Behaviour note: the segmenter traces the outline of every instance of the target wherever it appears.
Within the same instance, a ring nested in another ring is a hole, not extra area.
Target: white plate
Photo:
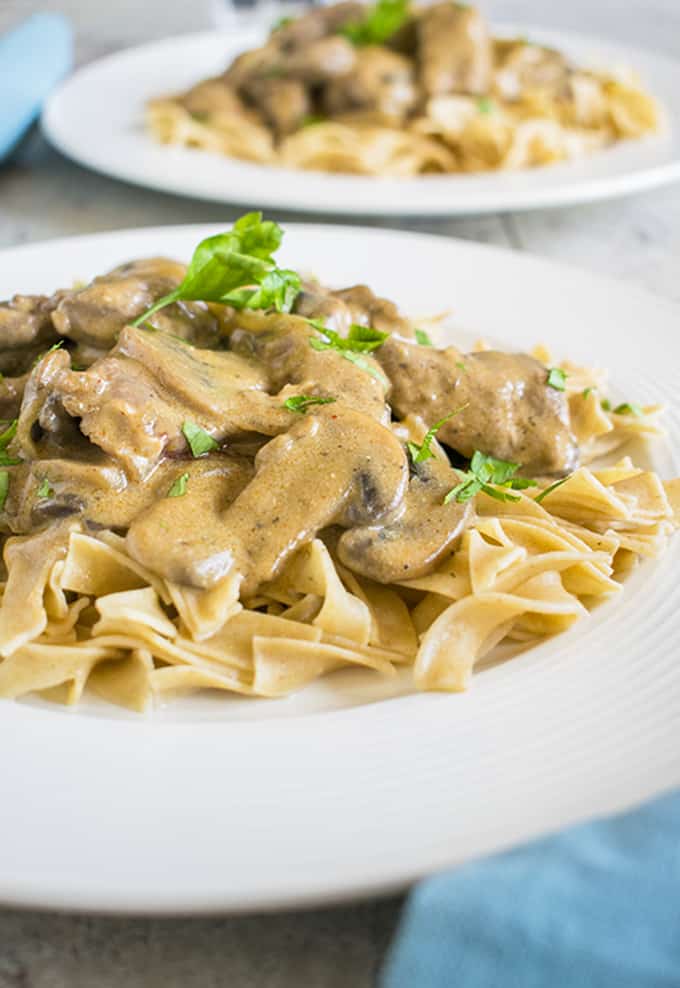
[[[142,718],[91,702],[74,711],[36,703],[0,703],[0,902],[113,911],[195,912],[213,910],[239,911],[334,900],[403,886],[421,875],[587,816],[620,808],[680,782],[680,583],[677,578],[680,543],[659,562],[644,563],[618,598],[568,632],[511,661],[479,673],[469,694],[408,695],[407,683],[386,687],[368,672],[336,675],[286,701],[193,697]],[[654,446],[653,463],[666,476],[674,475],[680,458],[679,307],[623,285],[514,253],[433,237],[388,231],[302,226],[289,228],[282,254],[287,264],[314,271],[334,285],[365,281],[415,314],[454,308],[453,327],[499,339],[508,347],[525,348],[542,339],[561,354],[611,368],[617,396],[667,402],[669,438]],[[106,234],[13,249],[0,253],[0,298],[14,291],[49,291],[133,257],[163,253],[187,259],[195,243],[216,228],[179,227]]]
[[[76,73],[50,98],[43,116],[44,132],[57,148],[80,163],[111,176],[151,188],[209,200],[316,212],[364,215],[453,215],[565,205],[631,193],[680,178],[680,63],[656,53],[614,45],[571,34],[497,25],[497,33],[520,33],[565,51],[577,64],[596,67],[633,66],[667,110],[671,134],[626,142],[579,161],[525,171],[462,176],[434,176],[395,180],[285,170],[246,163],[203,151],[158,145],[144,130],[144,104],[149,98],[185,88],[202,78],[221,72],[237,53],[259,42],[258,34],[242,30],[224,34],[213,32],[175,38],[129,50],[99,60]]]

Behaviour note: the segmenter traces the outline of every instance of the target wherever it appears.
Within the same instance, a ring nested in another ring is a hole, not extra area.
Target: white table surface
[[[375,974],[398,917],[400,898],[312,912],[233,918],[165,920],[77,917],[0,909],[0,988],[173,988],[367,988],[375,983]],[[680,298],[680,185],[668,189],[611,203],[529,214],[404,223],[391,219],[380,224],[472,239],[538,253],[637,283],[665,296]],[[242,210],[182,199],[124,185],[86,171],[57,155],[35,131],[0,173],[0,247],[64,235],[136,226],[231,220]],[[108,52],[144,40],[209,27],[211,0],[0,0],[0,31],[37,9],[57,9],[71,17],[77,32],[77,60],[81,63]],[[488,0],[484,8],[499,19],[569,28],[658,49],[680,57],[680,0],[573,0],[563,5],[550,0]],[[278,214],[280,221],[304,218],[296,214]]]

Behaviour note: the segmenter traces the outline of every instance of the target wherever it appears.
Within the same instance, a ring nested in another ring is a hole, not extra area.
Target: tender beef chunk
[[[391,338],[377,352],[377,357],[392,384],[390,403],[399,417],[415,412],[431,424],[461,406],[466,406],[439,429],[438,438],[466,457],[470,457],[476,449],[499,458],[519,463],[526,474],[561,474],[573,469],[578,464],[578,447],[570,428],[568,406],[564,394],[548,385],[548,374],[544,365],[526,354],[509,354],[493,351],[463,355],[454,348],[438,350]]]
[[[45,354],[32,370],[25,384],[13,448],[22,458],[29,459],[53,455],[61,455],[66,447],[70,452],[84,441],[78,430],[77,425],[64,410],[56,385],[70,369],[70,358],[66,349],[60,348]]]
[[[481,94],[488,92],[492,79],[492,43],[488,28],[480,13],[474,8],[446,1],[426,8],[417,21],[419,41],[419,59],[421,84],[427,96],[437,96],[452,93]]]
[[[333,292],[331,296],[340,300],[348,307],[352,322],[360,325],[369,326],[381,332],[394,333],[408,338],[412,336],[412,330],[408,321],[402,316],[394,303],[386,299],[376,296],[367,285],[357,285],[349,288]]]
[[[187,111],[198,116],[218,114],[245,114],[245,108],[234,89],[225,83],[224,79],[218,77],[200,82],[189,90],[182,96],[180,101]]]
[[[247,83],[243,88],[244,95],[255,105],[269,125],[280,137],[298,129],[311,110],[311,104],[305,85],[300,80],[277,78],[259,78]]]
[[[289,55],[280,57],[278,64],[283,75],[288,78],[297,79],[309,85],[316,85],[344,75],[352,69],[356,61],[356,50],[350,42],[339,36],[330,36],[322,39]]]
[[[51,316],[59,334],[78,342],[101,348],[108,348],[114,345],[122,328],[139,316],[156,301],[176,288],[185,274],[185,266],[162,257],[125,263],[107,274],[97,278],[85,288],[67,293]],[[208,306],[201,302],[179,302],[157,312],[149,321],[154,327],[204,346],[215,342],[219,335],[219,321]]]
[[[414,106],[417,100],[417,91],[414,85],[412,63],[408,58],[378,46],[369,46],[358,50],[351,71],[329,82],[324,91],[324,107],[328,113],[334,115],[359,111],[369,111],[393,118],[403,118]]]
[[[471,504],[445,503],[445,496],[458,482],[459,478],[453,469],[441,460],[433,459],[417,465],[409,482],[402,509],[394,518],[379,525],[356,527],[344,533],[338,541],[338,551],[341,561],[352,570],[380,583],[392,583],[421,576],[431,571],[445,554],[452,551],[456,543],[472,516]]]
[[[230,339],[233,352],[254,358],[267,372],[270,392],[280,393],[279,402],[288,395],[300,393],[335,397],[339,403],[344,403],[380,421],[386,421],[385,388],[378,366],[368,354],[364,359],[365,367],[359,367],[332,349],[317,351],[309,341],[321,338],[303,318],[283,315],[273,318],[263,313],[236,313]]]
[[[282,51],[290,52],[304,47],[328,35],[336,32],[349,23],[361,21],[365,12],[365,6],[352,0],[327,6],[316,7],[274,32],[272,39]]]
[[[554,98],[566,98],[569,93],[570,70],[566,59],[559,51],[519,41],[498,43],[496,47],[497,57],[497,65],[494,77],[494,86],[502,98],[511,100],[520,98],[526,91],[542,91]]]
[[[0,382],[0,420],[11,420],[18,416],[23,396],[24,391],[28,378],[28,373],[17,377],[9,377],[3,376]]]
[[[0,302],[0,370],[2,374],[19,376],[29,369],[36,357],[58,339],[51,321],[50,315],[59,297],[15,295],[10,301]]]
[[[125,327],[113,352],[82,373],[65,372],[54,382],[53,393],[69,414],[79,419],[81,432],[123,466],[129,477],[140,480],[149,475],[163,455],[185,454],[187,446],[181,430],[185,420],[193,421],[220,441],[229,436],[249,432],[274,434],[285,429],[290,417],[264,390],[266,378],[253,362],[228,352],[194,348],[164,334]]]

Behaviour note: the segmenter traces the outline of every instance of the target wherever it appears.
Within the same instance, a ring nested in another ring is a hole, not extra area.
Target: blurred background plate
[[[0,835],[0,903],[121,912],[181,913],[250,910],[328,902],[401,887],[424,874],[596,814],[611,812],[680,783],[680,591],[680,538],[663,559],[641,565],[618,598],[563,634],[506,663],[480,671],[467,695],[413,694],[405,681],[386,683],[368,673],[334,675],[284,701],[192,696],[143,718],[90,702],[74,710],[32,703],[3,702],[0,720]],[[364,281],[415,316],[453,308],[451,327],[439,337],[479,334],[517,350],[542,340],[558,355],[610,368],[615,397],[666,403],[668,438],[651,446],[652,463],[665,478],[677,474],[680,460],[680,397],[677,386],[680,307],[625,285],[511,252],[429,236],[377,230],[290,225],[281,260],[339,286]],[[135,257],[163,254],[188,259],[196,243],[219,228],[200,226],[124,231],[14,248],[0,252],[0,298],[21,292],[48,292]]]
[[[567,32],[498,24],[494,25],[495,34],[521,35],[564,51],[576,64],[592,67],[632,66],[666,110],[669,132],[641,140],[624,142],[583,159],[538,169],[470,175],[428,176],[401,180],[286,170],[243,162],[207,152],[156,144],[144,130],[144,107],[147,99],[186,88],[199,80],[221,72],[236,54],[263,41],[259,31],[237,28],[185,36],[130,49],[99,60],[78,71],[53,94],[42,115],[45,134],[60,151],[87,167],[126,181],[163,191],[219,202],[252,204],[283,209],[353,215],[437,216],[493,212],[575,204],[635,192],[680,179],[680,61],[644,50],[606,43]]]

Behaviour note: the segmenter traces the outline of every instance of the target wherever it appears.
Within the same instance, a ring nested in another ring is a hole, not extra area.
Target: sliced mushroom
[[[234,568],[243,577],[242,594],[251,595],[261,583],[273,579],[296,548],[312,540],[319,531],[334,523],[344,527],[375,522],[399,508],[408,482],[408,468],[403,449],[391,431],[368,417],[347,408],[332,406],[301,418],[287,433],[272,441],[259,452],[255,460],[256,476],[226,509],[206,522],[205,517],[176,543],[175,530],[159,565],[157,551],[159,511],[167,513],[170,509],[157,505],[134,522],[128,535],[128,549],[135,558],[175,582],[208,588]],[[190,510],[191,517],[198,517],[195,509]]]
[[[270,126],[279,137],[292,132],[299,128],[311,110],[311,104],[305,85],[300,80],[280,78],[258,78],[251,81],[243,87],[243,93],[256,107]]]
[[[415,466],[401,511],[395,518],[380,525],[356,527],[347,531],[340,537],[337,548],[340,560],[350,569],[379,583],[392,583],[419,577],[432,571],[443,557],[452,551],[472,516],[471,503],[461,504],[455,502],[445,503],[445,496],[458,482],[458,475],[445,463],[436,458]]]
[[[325,110],[332,115],[362,111],[376,112],[388,118],[401,119],[415,106],[418,96],[413,77],[412,63],[408,58],[379,46],[368,46],[358,51],[351,71],[330,81],[325,88],[323,100]]]

